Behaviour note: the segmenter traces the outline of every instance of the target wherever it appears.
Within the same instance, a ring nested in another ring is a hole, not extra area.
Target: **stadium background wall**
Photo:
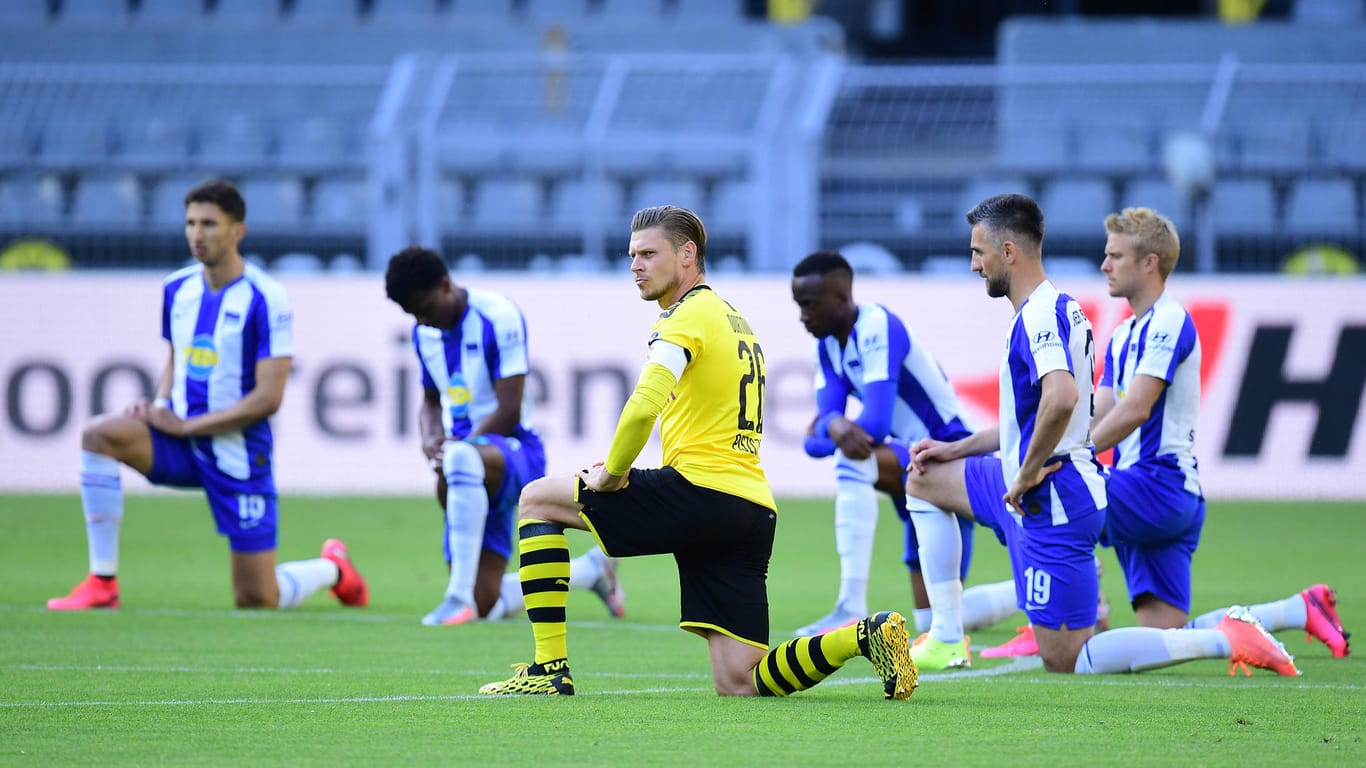
[[[1171,288],[1197,318],[1204,352],[1203,409],[1196,447],[1207,494],[1216,498],[1322,498],[1366,500],[1366,417],[1361,406],[1366,384],[1366,313],[1361,281],[1275,278],[1199,279],[1182,275]],[[0,492],[76,490],[80,429],[92,413],[117,410],[151,386],[167,354],[159,338],[160,280],[147,273],[108,275],[10,275],[0,281],[0,383],[4,400],[0,423]],[[284,277],[293,302],[296,352],[294,372],[284,406],[276,417],[277,475],[282,493],[407,494],[428,492],[431,479],[419,453],[413,417],[421,397],[406,316],[385,299],[379,276],[327,277]],[[546,439],[551,472],[571,471],[605,454],[617,413],[639,370],[655,305],[639,300],[625,278],[562,280],[483,274],[476,285],[512,296],[527,313],[533,368],[529,389],[533,419]],[[779,496],[832,495],[833,477],[801,452],[801,438],[811,417],[812,341],[800,327],[785,278],[719,277],[712,284],[746,314],[762,341],[768,368],[763,460]],[[877,278],[857,282],[856,296],[894,308],[940,360],[982,425],[994,420],[997,366],[1010,311],[1008,303],[989,299],[977,279]],[[1127,310],[1108,295],[1099,277],[1066,276],[1057,281],[1086,305],[1102,344]],[[151,487],[129,472],[124,485],[135,493]],[[642,466],[658,460],[654,444],[642,456]]]

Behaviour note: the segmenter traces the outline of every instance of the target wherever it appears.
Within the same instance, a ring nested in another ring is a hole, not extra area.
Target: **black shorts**
[[[766,579],[777,520],[773,510],[737,496],[693,485],[671,466],[655,469],[631,469],[627,487],[612,493],[599,493],[586,488],[579,478],[578,501],[584,506],[581,513],[609,557],[623,557],[673,553],[680,576],[680,627],[704,636],[709,629],[761,648],[767,648],[769,627]]]

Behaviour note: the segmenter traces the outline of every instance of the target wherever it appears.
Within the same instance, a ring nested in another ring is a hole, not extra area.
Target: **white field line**
[[[486,696],[475,694],[405,695],[336,697],[132,700],[16,701],[0,701],[0,709],[95,707],[161,706],[165,707],[348,704],[504,700],[511,697]],[[1041,665],[1036,658],[1017,658],[1005,665],[964,671],[925,674],[920,677],[922,684],[961,683],[988,681],[994,677],[1039,669]],[[1236,684],[1227,679],[1206,681],[1161,679],[1146,675],[1118,675],[1088,679],[1085,684],[1136,687],[1167,687],[1228,689]],[[230,670],[215,668],[78,666],[20,664],[4,666],[0,669],[39,671],[106,672],[187,672],[220,673]],[[593,696],[620,696],[677,693],[712,693],[711,685],[596,690],[582,695]],[[1275,676],[1264,676],[1264,680],[1235,683],[1266,688],[1358,690],[1364,686],[1353,684],[1334,684],[1280,683]],[[592,679],[650,679],[705,680],[709,676],[702,674],[675,674],[598,672],[592,674]],[[241,668],[230,671],[261,674],[358,674],[357,670],[327,669]],[[871,676],[840,676],[822,683],[829,686],[870,685],[879,682]],[[421,673],[478,676],[482,671],[417,670]],[[367,673],[412,674],[414,670],[363,670]],[[1030,684],[1053,683],[1052,678],[1016,680],[1012,682]]]

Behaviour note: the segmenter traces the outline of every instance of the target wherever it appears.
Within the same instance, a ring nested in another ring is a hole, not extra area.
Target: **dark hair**
[[[664,230],[666,236],[675,248],[680,248],[688,241],[694,242],[697,248],[696,261],[699,272],[705,272],[706,230],[700,218],[689,209],[670,205],[664,205],[641,209],[634,214],[631,226],[632,232],[658,227]]]
[[[1008,232],[1017,237],[1030,239],[1036,247],[1042,245],[1044,234],[1044,219],[1042,211],[1033,199],[1025,195],[1012,193],[993,196],[981,201],[966,214],[967,221],[972,227],[980,223],[997,239],[1005,239],[1000,236],[1001,231]]]
[[[205,181],[195,186],[185,195],[184,202],[186,206],[192,203],[210,203],[216,205],[233,220],[239,222],[246,221],[246,204],[238,189],[229,181],[217,178]]]
[[[794,266],[792,277],[802,277],[810,275],[823,275],[838,271],[846,273],[852,278],[853,269],[847,260],[838,252],[829,250],[817,250],[804,258]]]
[[[418,294],[436,287],[442,279],[450,276],[447,267],[441,256],[433,250],[417,246],[410,246],[393,255],[388,262],[385,277],[386,291],[388,298],[402,306]]]

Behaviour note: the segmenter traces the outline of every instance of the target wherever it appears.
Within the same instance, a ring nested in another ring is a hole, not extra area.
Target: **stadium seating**
[[[1076,178],[1062,177],[1049,182],[1038,200],[1044,214],[1046,237],[1054,235],[1073,236],[1100,236],[1103,232],[1103,221],[1105,216],[1114,210],[1112,188],[1109,182],[1095,178]]]
[[[1241,236],[1270,234],[1276,230],[1277,222],[1275,193],[1270,181],[1264,178],[1217,180],[1212,192],[1215,227],[1220,234]]]
[[[493,177],[480,180],[475,187],[471,225],[480,230],[513,230],[534,225],[542,214],[542,188],[537,180],[525,177]]]
[[[302,181],[297,177],[286,175],[265,175],[248,177],[239,182],[238,186],[247,204],[249,226],[265,231],[297,231],[303,227],[305,199]]]
[[[0,178],[0,227],[7,229],[21,229],[25,227],[56,225],[61,219],[65,209],[64,192],[61,181],[54,173],[20,173]]]
[[[62,0],[59,14],[57,18],[60,23],[99,24],[122,23],[128,20],[129,12],[128,0]]]
[[[1321,234],[1338,235],[1358,233],[1361,226],[1356,191],[1353,182],[1344,178],[1302,178],[1296,180],[1289,189],[1286,202],[1285,225],[1288,231],[1298,234]]]
[[[312,220],[316,228],[337,232],[364,232],[368,207],[364,180],[357,177],[330,177],[320,179],[314,187],[312,201]]]
[[[1155,210],[1170,219],[1177,228],[1179,236],[1188,236],[1192,234],[1188,230],[1190,218],[1190,206],[1188,201],[1182,199],[1180,195],[1165,179],[1152,177],[1140,177],[1130,180],[1125,186],[1121,198],[1120,208],[1131,207],[1147,207]]]
[[[93,174],[83,175],[76,185],[72,205],[72,220],[83,226],[108,227],[119,229],[133,228],[141,223],[143,216],[143,207],[141,189],[137,177],[129,173]]]

